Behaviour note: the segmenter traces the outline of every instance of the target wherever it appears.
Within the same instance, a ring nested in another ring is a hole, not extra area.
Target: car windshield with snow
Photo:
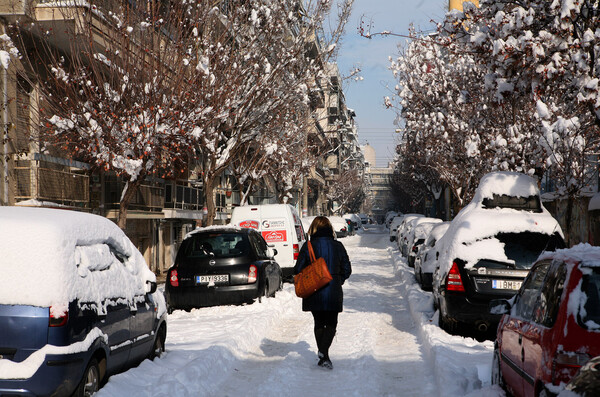
[[[2,274],[0,281],[0,395],[91,395],[113,374],[135,366],[146,358],[153,358],[163,352],[166,335],[166,307],[162,293],[156,293],[156,279],[140,253],[122,231],[113,222],[100,216],[65,210],[10,207],[0,207],[0,270]]]
[[[438,241],[439,257],[433,279],[434,304],[440,311],[440,325],[450,332],[456,332],[460,324],[475,326],[480,332],[495,328],[500,319],[499,315],[489,314],[488,305],[490,300],[497,298],[508,298],[514,295],[527,275],[532,264],[542,252],[565,248],[561,229],[558,223],[541,204],[536,180],[526,175],[512,172],[494,172],[483,177],[473,199],[455,218],[442,238]]]
[[[276,291],[282,288],[282,270],[273,257],[277,252],[269,248],[261,235],[255,229],[218,226],[195,230],[187,235],[179,248],[174,266],[168,270],[165,290],[169,311],[227,304],[239,304],[252,301],[263,296],[274,296]]]

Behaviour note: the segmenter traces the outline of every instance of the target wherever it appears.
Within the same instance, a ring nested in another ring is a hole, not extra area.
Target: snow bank
[[[146,281],[156,281],[155,276],[149,269],[140,253],[122,231],[111,221],[102,217],[79,212],[54,209],[14,207],[0,207],[0,271],[3,275],[0,279],[0,304],[51,307],[59,312],[67,309],[69,302],[76,300],[104,312],[107,298],[124,298],[133,306],[136,297],[146,293]],[[157,301],[162,302],[161,295]]]
[[[402,279],[401,287],[402,295],[407,298],[410,311],[415,322],[427,357],[433,364],[435,371],[434,375],[440,395],[449,396],[471,396],[504,397],[505,393],[497,386],[491,386],[491,370],[493,351],[493,341],[478,342],[474,339],[459,336],[449,335],[439,327],[438,320],[439,312],[433,310],[433,297],[431,293],[423,291],[415,280],[413,270],[407,266],[406,259],[400,256],[398,251],[388,247],[389,252],[394,264],[394,270],[397,276]]]

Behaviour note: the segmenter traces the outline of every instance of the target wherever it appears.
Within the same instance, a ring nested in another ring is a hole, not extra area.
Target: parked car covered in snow
[[[347,214],[343,215],[343,218],[350,221],[351,222],[355,232],[362,230],[362,222],[360,217],[356,214]]]
[[[77,396],[90,395],[97,391],[109,376],[138,364],[146,358],[153,358],[163,353],[166,334],[166,307],[162,293],[156,293],[156,279],[139,252],[123,232],[112,221],[99,216],[73,211],[36,208],[0,207],[0,362],[0,395],[40,395]]]
[[[431,291],[432,285],[433,273],[437,264],[437,260],[439,256],[439,252],[436,246],[436,242],[442,237],[447,230],[451,222],[443,222],[434,224],[423,244],[419,248],[415,262],[414,271],[415,277],[423,290]]]
[[[408,234],[411,228],[411,221],[419,217],[423,217],[425,215],[413,213],[405,214],[400,225],[398,226],[396,234],[396,242],[402,256],[406,257],[408,254],[407,242],[408,238]]]
[[[194,230],[185,237],[177,253],[175,264],[168,270],[165,291],[169,311],[230,304],[239,304],[273,296],[282,288],[283,278],[281,268],[273,258],[277,252],[268,247],[266,241],[256,230],[249,228],[238,228],[226,226],[214,226]]]
[[[488,301],[498,298],[509,298],[515,294],[533,263],[542,252],[564,247],[561,228],[558,223],[542,205],[536,180],[527,175],[513,172],[496,172],[485,175],[482,179],[472,201],[459,212],[444,235],[438,242],[440,255],[433,278],[434,305],[440,310],[439,320],[442,327],[450,332],[455,332],[459,323],[473,326],[483,332],[496,327],[500,319],[500,315],[489,314]]]
[[[588,244],[581,244],[571,248],[543,254],[532,268],[515,297],[510,300],[495,300],[490,303],[490,311],[504,314],[498,328],[494,351],[492,382],[504,386],[515,396],[537,396],[555,394],[570,381],[579,369],[595,356],[600,355],[600,247],[593,247]],[[597,396],[600,389],[596,388],[593,395]],[[600,384],[596,375],[596,386]]]
[[[409,267],[414,267],[415,260],[419,249],[434,226],[435,225],[443,222],[442,219],[425,217],[421,217],[413,220],[411,223],[411,229],[407,237],[408,255],[407,260]]]
[[[402,223],[404,216],[402,215],[398,215],[400,216],[395,216],[390,223],[389,228],[389,236],[390,242],[396,241],[398,228]]]
[[[346,237],[348,234],[348,225],[345,219],[339,216],[328,216],[327,218],[329,219],[335,232],[337,237],[340,238]]]

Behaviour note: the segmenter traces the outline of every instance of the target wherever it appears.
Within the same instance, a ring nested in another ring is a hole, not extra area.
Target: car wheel
[[[155,339],[153,347],[151,351],[148,356],[149,360],[153,360],[157,357],[161,357],[165,350],[165,344],[166,334],[165,329],[162,325],[159,330]]]
[[[99,390],[101,378],[100,380],[100,376],[99,365],[96,358],[92,358],[88,364],[84,373],[83,379],[81,381],[73,395],[76,397],[87,397],[91,396]]]
[[[491,383],[500,386],[503,390],[505,387],[504,381],[503,377],[500,364],[500,357],[497,342],[494,347],[492,367],[491,376]]]

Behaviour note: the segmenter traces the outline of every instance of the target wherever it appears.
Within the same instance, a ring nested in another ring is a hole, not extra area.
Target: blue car
[[[0,395],[23,396],[87,396],[96,392],[109,376],[134,366],[147,358],[153,359],[164,351],[166,332],[166,305],[162,294],[156,292],[156,280],[140,253],[120,229],[112,222],[99,216],[65,210],[10,207],[0,207],[0,333]]]

